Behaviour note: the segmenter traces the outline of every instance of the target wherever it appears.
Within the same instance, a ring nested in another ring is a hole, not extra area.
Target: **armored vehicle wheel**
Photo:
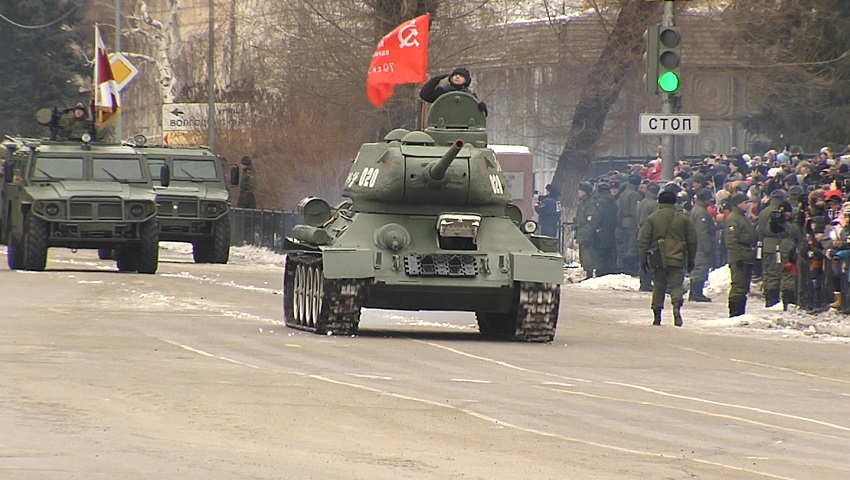
[[[139,266],[139,259],[135,248],[128,246],[117,250],[117,267],[120,272],[134,272],[138,270]]]
[[[48,249],[47,244],[49,229],[49,225],[41,219],[32,215],[27,215],[24,221],[25,229],[23,247],[22,264],[22,268],[26,270],[41,271],[45,270]]]
[[[151,220],[140,225],[140,237],[141,241],[140,245],[132,250],[135,250],[137,255],[137,272],[147,274],[154,274],[158,266],[158,255],[159,251],[158,242],[158,236],[159,226],[157,220]]]
[[[116,255],[114,249],[110,248],[98,248],[98,258],[102,260],[116,260]]]
[[[515,282],[514,299],[514,306],[509,313],[476,312],[480,331],[483,335],[503,337],[513,340],[531,342],[551,342],[554,338],[558,318],[560,294],[560,285],[556,284],[529,282]]]
[[[230,237],[230,222],[229,217],[225,216],[213,225],[213,236],[196,240],[193,244],[193,258],[196,263],[211,263],[226,264],[229,259]]]
[[[23,268],[23,249],[20,245],[19,242],[14,240],[11,236],[7,247],[7,261],[8,265],[11,270],[17,270]]]
[[[204,239],[200,239],[193,242],[193,257],[194,263],[208,263],[210,262],[212,246],[208,240]]]
[[[214,227],[214,235],[210,261],[212,263],[225,264],[229,261],[230,238],[230,221],[229,216],[226,216],[217,221]]]
[[[286,266],[284,270],[284,285],[283,308],[285,324],[289,327],[321,334],[348,335],[355,334],[359,324],[360,313],[365,297],[366,279],[325,279],[322,272],[322,260],[320,254],[298,253],[289,253],[287,257]]]

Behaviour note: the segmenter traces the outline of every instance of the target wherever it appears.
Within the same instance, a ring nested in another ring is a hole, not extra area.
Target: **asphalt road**
[[[286,329],[281,323],[280,267],[256,265],[193,265],[190,256],[164,254],[157,275],[122,274],[91,251],[51,250],[47,272],[14,272],[0,267],[0,479],[53,479],[631,479],[847,479],[850,468],[850,349],[848,343],[649,325],[625,317],[646,294],[564,289],[557,340],[547,345],[503,342],[480,337],[470,314],[366,311],[357,337],[320,336]]]

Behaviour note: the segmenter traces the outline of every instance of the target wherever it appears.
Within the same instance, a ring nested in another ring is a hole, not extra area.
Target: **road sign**
[[[663,114],[640,114],[640,134],[649,135],[696,135],[700,133],[700,119],[699,115]]]
[[[123,89],[138,74],[138,70],[125,56],[120,53],[112,53],[109,56],[114,78],[118,86],[119,91]]]
[[[163,132],[172,131],[204,131],[208,129],[208,103],[171,103],[162,105],[162,128]],[[222,126],[226,129],[246,129],[250,109],[248,103],[216,103],[216,124]]]

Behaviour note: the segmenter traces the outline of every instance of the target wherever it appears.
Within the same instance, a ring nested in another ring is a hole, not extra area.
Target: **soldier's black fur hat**
[[[676,195],[672,192],[666,190],[659,193],[658,198],[658,204],[675,204],[677,199]]]
[[[470,73],[468,69],[464,67],[458,67],[453,70],[449,76],[450,79],[454,74],[459,74],[463,76],[466,80],[463,86],[468,87],[471,83],[472,78]]]

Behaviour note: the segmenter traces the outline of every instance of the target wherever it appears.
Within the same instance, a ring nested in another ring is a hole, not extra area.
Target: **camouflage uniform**
[[[640,193],[638,193],[636,185],[631,182],[626,185],[626,189],[621,193],[617,201],[618,209],[618,227],[616,233],[618,268],[620,272],[632,275],[638,275],[637,248],[637,206],[642,199]]]
[[[240,179],[239,186],[239,195],[237,203],[237,208],[247,208],[251,209],[256,208],[256,200],[254,192],[255,188],[254,173],[253,167],[249,165],[243,168],[243,173]]]
[[[579,259],[582,267],[585,271],[588,278],[592,277],[594,271],[597,267],[595,260],[594,252],[596,239],[596,233],[600,224],[600,218],[596,203],[588,192],[585,197],[581,199],[577,210],[577,214],[575,222],[576,228],[576,240],[579,246]]]
[[[753,226],[733,201],[732,211],[726,220],[724,233],[731,278],[731,283],[728,301],[730,317],[744,315],[755,261],[753,247],[756,241],[756,234]]]
[[[657,196],[659,188],[657,184],[651,184],[652,188],[647,190],[646,196],[638,205],[636,209],[636,217],[638,229],[642,227],[650,215],[658,209]],[[651,278],[651,272],[641,268],[639,273],[640,283],[640,291],[652,291]]]
[[[697,238],[694,226],[690,219],[682,213],[676,211],[673,203],[665,203],[661,201],[657,211],[650,216],[640,230],[639,235],[639,254],[641,259],[646,258],[647,250],[652,246],[657,245],[659,239],[675,240],[680,246],[678,252],[668,251],[665,260],[666,266],[655,269],[652,273],[653,289],[651,305],[654,315],[654,325],[661,325],[660,317],[663,307],[665,294],[669,293],[674,312],[675,326],[681,326],[682,322],[680,310],[683,303],[684,290],[683,286],[685,271],[692,269],[697,250]]]
[[[716,249],[716,226],[713,218],[707,209],[707,202],[698,199],[691,212],[691,219],[694,225],[697,235],[698,247],[693,270],[690,275],[689,301],[711,301],[703,292],[704,286],[707,280],[710,268],[714,265]]]
[[[771,195],[770,204],[759,213],[757,224],[758,239],[762,242],[762,274],[765,299],[765,306],[770,307],[780,302],[781,277],[784,264],[781,260],[779,252],[781,242],[789,240],[789,234],[782,229],[774,233],[769,227],[771,216],[777,211],[780,215],[779,208],[785,198],[783,190],[776,190]]]
[[[610,187],[606,188],[605,184],[599,184],[597,194],[593,197],[598,209],[600,220],[595,243],[595,264],[598,276],[603,276],[609,274],[616,273],[617,260],[616,239],[617,217],[618,208],[616,203],[610,192]]]
[[[93,132],[93,122],[85,112],[85,108],[78,107],[65,112],[59,117],[58,123],[59,135],[70,140],[81,140],[84,134]],[[73,114],[75,110],[81,110],[85,113],[81,117],[77,117]]]

